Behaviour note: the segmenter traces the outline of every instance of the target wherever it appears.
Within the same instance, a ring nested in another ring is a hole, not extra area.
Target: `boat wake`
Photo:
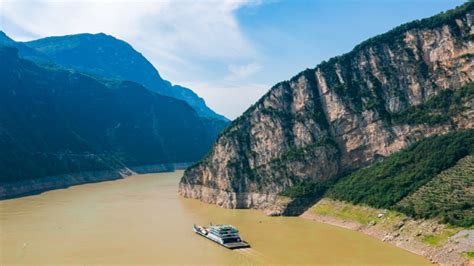
[[[247,258],[260,264],[273,264],[271,258],[256,250],[251,248],[247,248],[245,249],[241,249],[235,250],[233,251],[239,253]]]

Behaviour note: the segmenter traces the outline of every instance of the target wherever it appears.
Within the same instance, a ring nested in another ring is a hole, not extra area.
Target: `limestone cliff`
[[[290,199],[277,195],[294,185],[313,180],[331,180],[345,173],[384,158],[391,154],[424,137],[462,128],[474,128],[474,103],[472,99],[462,103],[462,107],[456,112],[449,113],[449,117],[432,121],[418,121],[400,118],[412,109],[425,103],[434,96],[445,90],[455,90],[474,80],[474,53],[473,2],[468,2],[463,6],[427,19],[406,24],[366,41],[355,47],[353,51],[320,64],[313,69],[307,69],[289,80],[276,85],[220,135],[211,151],[203,161],[187,169],[181,181],[179,191],[180,195],[197,199],[229,208],[257,208],[270,210],[275,213],[283,213]]]

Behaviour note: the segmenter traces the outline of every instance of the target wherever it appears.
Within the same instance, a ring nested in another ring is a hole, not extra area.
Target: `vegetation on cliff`
[[[383,161],[337,179],[307,182],[296,185],[284,191],[281,195],[293,198],[320,198],[324,196],[357,204],[365,204],[377,208],[393,209],[415,218],[436,218],[442,222],[460,226],[469,227],[474,225],[474,214],[473,209],[474,195],[471,190],[474,186],[474,129],[427,138],[393,155]]]
[[[458,191],[461,195],[451,198],[453,191],[439,195],[440,198],[450,198],[451,204],[445,208],[434,210],[437,204],[433,201],[429,207],[424,208],[420,206],[428,203],[418,200],[418,196],[413,196],[404,204],[397,204],[406,197],[414,193],[443,171],[452,167],[461,159],[474,153],[474,130],[471,129],[428,138],[418,142],[407,148],[392,155],[383,161],[345,176],[326,192],[326,196],[336,199],[351,202],[355,204],[363,203],[378,208],[396,209],[411,216],[427,218],[439,218],[445,222],[465,226],[474,226],[474,218],[472,214],[472,202],[465,201],[472,196],[468,188]],[[472,187],[472,180],[463,178],[464,171],[473,171],[468,164],[465,169],[460,171],[452,170],[448,181],[462,180],[468,187]],[[441,187],[437,187],[438,193],[445,190]],[[448,183],[442,186],[453,186]]]
[[[474,98],[474,83],[471,82],[457,90],[443,90],[433,97],[429,99],[423,104],[411,107],[399,113],[392,115],[393,122],[399,124],[423,124],[434,125],[448,122],[457,114],[466,110],[465,104]]]
[[[457,90],[445,89],[422,104],[410,107],[399,113],[392,115],[392,122],[396,124],[423,124],[434,125],[449,122],[456,115],[468,109],[465,104],[474,98],[474,83],[470,83]],[[309,197],[316,198],[320,197],[330,188],[335,184],[338,178],[327,180],[314,180],[307,182],[301,182],[285,190],[280,195],[295,198]],[[422,171],[433,171],[438,172],[447,168],[439,164],[443,162],[451,165],[460,158],[453,153],[457,151],[464,154],[463,149],[471,146],[462,147],[461,143],[457,142],[456,146],[447,147],[449,152],[438,157],[435,155],[431,156],[434,160],[427,161],[429,165],[411,165],[417,168],[426,168]],[[431,149],[435,152],[441,152],[435,149],[436,145],[425,141],[419,143],[424,148],[419,148],[413,153],[405,151],[399,156],[408,155],[413,157],[422,158],[423,153],[434,154]],[[377,197],[380,195],[373,195],[379,204],[373,205],[378,208],[390,206],[400,199],[400,195],[389,202],[384,203]],[[302,156],[307,150],[312,148],[314,144],[305,149],[296,149],[288,153],[294,156],[298,155]],[[445,144],[452,141],[451,134],[435,141]],[[288,156],[283,156],[278,160],[281,166]],[[356,179],[360,176],[367,177],[363,171],[358,174],[352,178]],[[396,164],[391,170],[396,171],[400,165]],[[365,191],[362,187],[358,187],[353,190]],[[426,173],[416,172],[416,176],[420,174],[426,176]],[[423,183],[418,176],[415,181]],[[351,198],[351,202],[357,202],[356,198]],[[403,181],[403,182],[410,183],[412,179]],[[384,168],[390,162],[384,162]],[[434,175],[430,172],[427,174],[431,177]],[[449,160],[445,159],[452,154]],[[404,196],[406,193],[399,191]],[[430,157],[428,157],[422,159],[428,160]],[[447,138],[445,143],[443,138]],[[412,183],[416,187],[419,185]],[[431,214],[426,217],[432,217]],[[413,189],[406,188],[410,191]],[[411,157],[405,160],[412,159]],[[399,182],[394,180],[391,181]],[[372,172],[377,173],[377,171]]]
[[[358,73],[350,71],[355,62],[354,59],[362,56],[369,58],[374,54],[379,55],[388,59],[384,54],[389,50],[399,56],[403,55],[407,59],[414,62],[414,74],[424,79],[428,78],[432,70],[428,65],[421,49],[414,49],[407,46],[404,40],[408,32],[429,30],[444,26],[449,27],[451,33],[457,37],[466,38],[473,38],[469,27],[465,27],[462,33],[456,22],[457,19],[461,19],[465,14],[474,12],[474,1],[469,1],[463,5],[431,17],[413,21],[399,26],[387,32],[371,38],[357,45],[349,52],[322,62],[317,67],[325,76],[327,83],[332,86],[337,93],[354,111],[359,112],[366,110],[376,110],[381,117],[389,119],[391,114],[388,110],[383,98],[384,92],[387,88],[387,84],[382,84],[380,76],[375,76],[374,70],[379,71],[385,78],[388,83],[399,81],[400,77],[395,74],[399,71],[393,64],[383,64],[377,67],[380,69],[369,69],[363,73]],[[406,101],[402,95],[397,95],[402,101]],[[343,77],[344,81],[342,83],[340,77]],[[362,79],[367,79],[369,84]],[[401,94],[398,90],[395,94]]]

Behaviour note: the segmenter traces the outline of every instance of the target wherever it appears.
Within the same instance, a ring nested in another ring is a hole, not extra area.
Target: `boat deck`
[[[243,241],[239,242],[236,242],[221,244],[222,245],[226,247],[226,248],[233,249],[245,248],[249,248],[250,246],[247,242]]]

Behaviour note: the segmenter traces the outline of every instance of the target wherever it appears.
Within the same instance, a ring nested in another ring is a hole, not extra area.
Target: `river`
[[[177,193],[178,183],[183,171],[178,172],[141,175],[113,181],[81,185],[16,199],[0,201],[0,264],[118,264],[235,264],[239,265],[270,264],[377,265],[387,264],[396,265],[429,265],[428,260],[357,232],[296,217],[268,217],[256,210],[230,210],[179,197]],[[251,249],[231,251],[194,234],[191,229],[193,223],[206,224],[210,222],[232,224],[241,231],[241,236],[252,245]]]

